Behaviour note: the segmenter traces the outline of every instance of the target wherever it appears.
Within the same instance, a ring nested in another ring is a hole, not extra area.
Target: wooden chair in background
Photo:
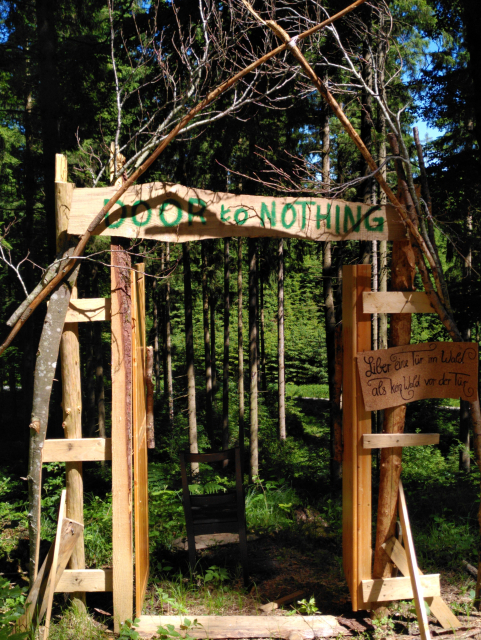
[[[247,541],[245,511],[245,500],[243,484],[240,450],[239,447],[221,452],[199,454],[189,453],[180,453],[183,495],[183,504],[186,522],[188,543],[189,559],[192,570],[194,570],[196,562],[195,536],[207,534],[222,533],[238,533],[244,582],[246,585],[248,578],[247,555]],[[187,470],[187,465],[194,463],[211,463],[229,461],[235,463],[235,490],[217,494],[194,495],[190,493]]]

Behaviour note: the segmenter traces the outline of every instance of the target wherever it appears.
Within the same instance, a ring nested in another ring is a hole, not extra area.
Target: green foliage
[[[203,578],[204,583],[212,582],[217,587],[225,581],[229,579],[229,575],[226,569],[215,565],[208,568]]]
[[[185,633],[180,633],[176,631],[174,626],[170,624],[158,626],[157,632],[161,640],[166,640],[172,638],[182,638],[185,640],[195,640],[189,633],[190,631],[203,626],[195,619],[192,621],[185,617],[180,626],[180,629]]]
[[[120,627],[119,640],[138,640],[140,637],[139,633],[135,629],[135,624],[137,624],[141,621],[137,618],[133,620],[127,619]]]
[[[272,480],[266,481],[257,478],[255,483],[247,488],[246,497],[246,517],[248,528],[258,532],[280,531],[280,529],[290,525],[293,521],[293,512],[294,508],[298,503],[298,499],[295,492],[292,488],[285,484],[283,480],[277,481]]]
[[[315,597],[311,596],[308,601],[306,598],[296,602],[298,603],[294,608],[297,613],[304,615],[317,615],[315,614],[321,615],[321,613],[317,607]]]
[[[22,589],[17,586],[11,585],[9,581],[0,577],[0,640],[5,640],[8,638],[11,640],[22,640],[28,637],[28,633],[19,632],[15,632],[15,624],[18,619],[24,612],[24,604],[26,597],[26,589]]]

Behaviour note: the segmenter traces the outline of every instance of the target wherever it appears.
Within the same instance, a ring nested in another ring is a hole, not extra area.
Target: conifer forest
[[[481,332],[481,12],[475,0],[335,0],[0,0],[0,638],[164,638],[360,637],[481,638],[481,422],[478,363]],[[377,376],[372,411],[368,410],[359,355],[371,351],[366,378]],[[418,375],[391,371],[420,364],[422,348],[431,368]],[[197,514],[206,512],[211,498],[215,507],[193,538]],[[236,527],[221,520],[231,495]],[[218,452],[212,464],[188,455]],[[75,540],[64,542],[67,524]]]

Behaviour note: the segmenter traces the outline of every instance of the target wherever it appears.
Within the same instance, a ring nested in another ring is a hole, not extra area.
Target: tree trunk
[[[54,17],[55,13],[54,4],[48,0],[35,0],[37,26],[38,60],[39,90],[38,99],[42,132],[43,174],[45,201],[46,236],[50,261],[55,257],[55,211],[54,188],[55,173],[54,156],[59,151],[58,132],[59,108],[59,88],[56,61],[57,40]]]
[[[374,578],[389,577],[392,572],[392,565],[381,546],[394,535],[396,522],[396,513],[402,453],[402,448],[381,449],[381,459],[378,513],[373,573]],[[413,249],[409,241],[397,241],[393,243],[391,273],[391,291],[413,291],[416,267]],[[411,314],[391,314],[390,347],[406,345],[410,343],[411,331]],[[406,405],[384,409],[384,433],[402,433],[404,429]]]
[[[249,358],[250,380],[250,477],[251,481],[259,475],[258,460],[258,365],[257,342],[257,284],[258,280],[257,273],[257,241],[253,238],[249,238],[248,242],[249,266]]]
[[[164,298],[165,302],[164,311],[164,335],[165,351],[166,355],[165,360],[165,375],[166,381],[164,393],[167,396],[170,432],[172,432],[174,425],[174,400],[173,385],[172,362],[172,349],[171,326],[171,309],[170,286],[170,276],[168,276],[165,283],[165,287]],[[166,265],[168,269],[170,265],[170,245],[167,241],[166,246]]]
[[[239,236],[238,243],[238,262],[237,267],[238,271],[237,276],[238,298],[238,389],[239,411],[239,444],[241,451],[241,459],[243,462],[244,440],[245,410],[244,393],[244,362],[243,339],[243,301],[242,278],[242,253],[243,239]]]
[[[230,293],[229,289],[230,285],[230,241],[228,237],[224,241],[224,349],[223,372],[223,411],[222,434],[222,449],[228,449],[230,436],[229,429],[229,367],[230,345]]]
[[[102,325],[98,322],[94,324],[94,329],[96,356],[96,398],[98,418],[98,436],[103,438],[106,437],[105,423],[106,419],[105,412],[105,399],[104,376],[103,355],[102,332]]]
[[[62,333],[70,299],[71,291],[70,287],[76,280],[78,268],[71,273],[68,283],[64,283],[52,294],[45,319],[38,349],[35,369],[32,412],[30,426],[29,466],[28,481],[29,507],[28,511],[30,550],[29,568],[30,580],[32,585],[38,571],[41,518],[42,456],[42,451],[46,435],[49,412],[49,404]]]
[[[336,486],[341,478],[342,469],[341,464],[336,453],[336,441],[338,437],[337,433],[339,426],[337,418],[338,417],[335,404],[336,398],[336,340],[335,336],[336,330],[336,322],[334,300],[333,281],[332,246],[332,242],[325,242],[323,254],[323,277],[324,311],[326,338],[327,360],[330,407],[330,478],[332,486]]]
[[[213,400],[212,377],[211,350],[209,323],[209,305],[208,282],[208,268],[207,245],[208,241],[204,240],[201,244],[202,274],[203,313],[204,344],[205,366],[206,398],[206,431],[212,446],[214,442],[213,417]]]
[[[187,383],[188,411],[189,437],[189,447],[191,453],[198,453],[196,410],[196,398],[195,379],[194,356],[193,323],[193,310],[191,280],[190,253],[190,242],[186,242],[182,244],[183,254],[184,278],[185,327],[186,361]],[[199,467],[198,463],[192,463],[192,474],[197,473]]]
[[[278,400],[279,422],[279,439],[283,442],[286,438],[286,420],[285,397],[285,351],[284,328],[284,239],[280,238],[278,242]]]
[[[161,322],[159,318],[161,315],[159,307],[160,297],[160,288],[159,281],[153,278],[152,289],[152,329],[154,341],[153,350],[153,372],[155,379],[156,393],[160,395],[160,374],[161,368],[160,363],[161,359],[160,354],[160,344],[159,335]],[[164,270],[164,248],[162,245],[161,250],[161,274]],[[164,364],[165,362],[165,340],[162,347]]]
[[[210,323],[211,329],[210,333],[211,341],[211,358],[212,380],[212,399],[213,413],[215,410],[216,397],[217,387],[216,353],[216,327],[215,322],[216,300],[215,293],[211,292],[209,299],[210,307]]]
[[[459,470],[469,473],[470,469],[470,422],[469,403],[460,399],[460,412],[459,437],[462,447],[459,454]],[[470,298],[473,295],[472,290],[472,250],[473,218],[471,209],[469,205],[466,217],[465,227],[464,260],[464,284],[463,289]],[[471,327],[466,325],[472,320],[468,317],[463,333],[463,337],[465,341],[471,341]]]
[[[265,324],[264,301],[264,282],[261,274],[259,279],[260,301],[260,364],[261,386],[261,390],[265,393],[267,390],[266,362],[265,339]]]

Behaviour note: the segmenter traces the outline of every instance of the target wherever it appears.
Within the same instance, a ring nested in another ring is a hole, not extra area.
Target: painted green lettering
[[[357,220],[354,219],[354,215],[351,208],[345,204],[344,211],[344,222],[343,229],[345,233],[352,231],[360,232],[361,214],[361,208],[359,205],[357,208]],[[352,222],[352,228],[350,225]]]
[[[221,211],[220,218],[221,216],[221,221],[226,222],[230,220],[231,218],[230,216],[226,216],[228,215],[226,214],[230,212],[230,208],[225,208],[225,207],[222,203],[221,207]]]
[[[336,234],[340,234],[340,206],[338,205],[336,205],[335,220],[335,226]]]
[[[152,214],[152,212],[149,206],[148,202],[140,200],[134,203],[132,207],[132,220],[135,225],[139,227],[143,227],[149,224]],[[147,212],[147,216],[144,220],[141,214],[146,212],[141,212],[139,218],[137,218],[137,208],[140,206],[144,206]]]
[[[183,213],[182,209],[178,201],[172,198],[170,198],[165,200],[162,204],[160,208],[159,213],[160,220],[164,226],[168,227],[172,227],[177,225],[181,223]],[[176,218],[172,221],[166,220],[165,210],[168,205],[174,206],[177,210],[177,214]]]
[[[310,201],[299,201],[296,203],[302,206],[302,218],[301,229],[305,229],[306,223],[306,217],[307,219],[306,212],[307,206],[312,206],[315,204]]]
[[[194,198],[190,198],[188,202],[188,225],[191,226],[194,220],[194,216],[198,216],[198,217],[202,224],[206,225],[206,220],[203,214],[205,212],[207,204],[202,199]],[[201,205],[201,207],[198,211],[194,212],[193,205]]]
[[[127,208],[121,200],[117,200],[116,204],[118,204],[121,208],[121,214],[119,219],[115,222],[111,222],[107,224],[107,228],[112,229],[116,229],[120,227],[124,222],[126,218],[127,214]],[[105,219],[108,221],[112,214],[112,210],[105,215]],[[109,199],[104,199],[104,207],[109,201]]]
[[[297,212],[295,207],[292,203],[288,203],[283,207],[281,215],[281,223],[284,228],[288,229],[292,227],[296,221],[297,216]],[[292,211],[292,221],[288,224],[286,220],[286,215],[288,210]]]
[[[327,214],[321,214],[321,205],[317,204],[316,221],[316,228],[319,230],[321,227],[321,221],[326,221],[326,228],[330,230],[331,226],[331,202],[327,206]]]
[[[237,225],[242,225],[247,221],[248,217],[248,211],[244,208],[241,207],[236,210],[234,215],[234,219]],[[241,215],[243,216],[241,219]]]
[[[266,203],[262,202],[261,205],[261,226],[265,227],[265,218],[269,219],[269,227],[271,228],[276,226],[276,205],[275,201],[272,201],[271,207],[271,211],[270,213]]]
[[[385,217],[379,217],[373,218],[373,222],[378,223],[375,225],[370,225],[370,215],[376,211],[380,210],[380,206],[377,205],[370,208],[367,212],[365,216],[364,221],[365,226],[368,231],[378,231],[382,233],[385,220]]]

